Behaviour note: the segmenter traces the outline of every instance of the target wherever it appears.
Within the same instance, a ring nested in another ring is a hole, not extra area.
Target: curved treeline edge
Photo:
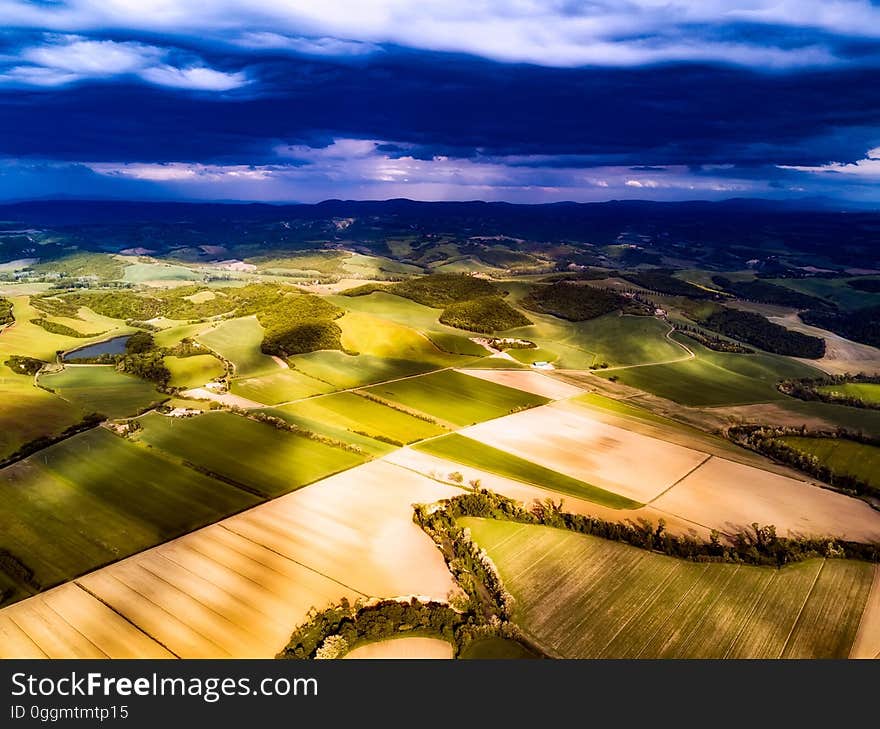
[[[834,308],[833,304],[821,299],[786,287],[780,286],[758,279],[750,281],[733,281],[723,276],[715,275],[711,280],[719,287],[741,299],[763,303],[800,309],[821,308]]]
[[[0,326],[14,323],[13,307],[12,302],[5,298],[0,297]]]
[[[784,443],[780,438],[788,436],[847,440],[862,444],[880,447],[880,438],[863,433],[839,429],[832,431],[811,431],[803,427],[747,425],[730,427],[727,432],[729,438],[735,443],[779,462],[797,469],[851,495],[859,495],[880,496],[880,490],[874,485],[851,474],[841,473],[824,464],[814,456]]]
[[[876,375],[856,374],[858,375],[830,375],[825,377],[782,380],[777,385],[777,389],[784,394],[806,401],[816,401],[867,409],[880,409],[880,401],[874,401],[866,400],[854,395],[848,395],[831,392],[823,392],[820,388],[838,385],[855,384],[875,384],[880,385],[880,376]]]
[[[65,295],[62,300],[78,306],[86,306],[101,315],[133,322],[144,322],[157,317],[179,320],[197,321],[221,317],[225,318],[255,315],[265,331],[261,349],[265,353],[283,357],[324,349],[341,349],[341,329],[333,322],[344,314],[343,310],[324,299],[307,293],[296,287],[265,283],[256,283],[217,292],[196,285],[143,295],[128,291],[76,293]],[[213,298],[194,302],[191,297],[203,291],[211,291]]]
[[[562,503],[549,499],[535,503],[528,510],[511,499],[482,489],[439,502],[444,506],[429,511],[423,507],[416,507],[415,521],[428,531],[453,527],[456,519],[465,516],[502,519],[524,523],[556,527],[625,543],[671,556],[701,562],[724,562],[771,566],[780,566],[816,557],[842,557],[876,562],[880,561],[880,544],[870,544],[833,538],[794,538],[778,536],[774,526],[753,524],[750,532],[739,532],[728,537],[729,543],[722,542],[720,533],[713,531],[708,542],[686,535],[677,536],[668,532],[662,519],[655,525],[647,520],[623,523],[562,511]]]
[[[650,291],[675,296],[684,296],[696,299],[706,299],[717,298],[718,294],[673,276],[670,270],[661,269],[622,273],[621,277],[630,282]]]
[[[793,331],[772,322],[760,314],[723,307],[719,307],[700,322],[705,326],[733,339],[738,340],[775,354],[814,359],[819,359],[824,356],[826,347],[824,339]]]
[[[799,314],[802,321],[807,324],[825,329],[851,340],[876,347],[880,347],[880,306],[872,306],[848,312],[824,309],[810,309]]]
[[[443,309],[438,320],[448,326],[468,331],[490,334],[495,332],[533,324],[528,318],[503,299],[508,294],[486,279],[464,274],[433,274],[387,285],[365,284],[343,291],[342,295],[352,297],[363,296],[378,292],[396,295],[429,307]]]
[[[635,299],[631,299],[611,290],[573,283],[565,281],[562,281],[547,285],[535,286],[523,300],[522,304],[526,309],[555,316],[571,321],[586,321],[619,310],[634,314],[646,314],[651,312],[647,305]]]

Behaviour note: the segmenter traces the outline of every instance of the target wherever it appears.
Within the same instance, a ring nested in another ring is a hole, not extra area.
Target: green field
[[[446,430],[441,426],[415,417],[350,392],[344,392],[284,406],[277,409],[314,420],[331,423],[347,430],[373,437],[383,437],[402,445],[442,434]]]
[[[156,346],[161,347],[173,347],[178,344],[185,338],[197,338],[199,334],[211,328],[213,324],[209,322],[202,322],[194,324],[181,324],[175,321],[169,320],[159,320],[165,323],[169,327],[153,334]]]
[[[568,658],[844,658],[848,656],[873,579],[874,566],[864,562],[816,559],[778,569],[719,563],[695,563],[649,552],[625,544],[542,526],[466,517],[459,522],[470,529],[475,542],[485,548],[515,600],[514,619],[527,634],[553,654]]]
[[[846,279],[840,278],[831,279],[814,277],[799,279],[794,278],[766,279],[768,283],[792,289],[799,292],[825,299],[834,303],[844,309],[856,309],[880,304],[880,294],[860,291],[848,285]]]
[[[74,366],[67,365],[60,373],[40,376],[40,384],[53,390],[61,397],[71,402],[86,412],[97,412],[111,418],[115,418],[135,415],[150,405],[165,400],[167,396],[159,392],[148,382],[118,371],[111,365],[96,365]]]
[[[388,358],[367,354],[351,355],[340,351],[325,350],[290,357],[290,362],[298,370],[313,378],[326,382],[336,389],[351,389],[402,377],[406,377],[438,369],[437,365],[413,360]]]
[[[226,367],[222,361],[211,355],[194,355],[196,356],[184,357],[168,356],[163,359],[165,365],[171,373],[169,384],[172,387],[190,388],[203,386],[208,382],[225,375]]]
[[[514,410],[545,404],[549,399],[483,380],[451,370],[445,370],[422,376],[379,385],[366,390],[382,398],[391,400],[453,424],[463,426],[505,415]]]
[[[880,404],[880,384],[876,383],[865,383],[851,382],[840,384],[823,386],[816,389],[822,392],[837,396],[856,398],[861,400],[866,403],[875,404]]]
[[[202,276],[183,266],[160,263],[138,263],[125,266],[123,280],[127,282],[136,284],[157,281],[194,281],[201,280]]]
[[[198,335],[198,340],[234,364],[236,377],[251,377],[278,370],[278,364],[269,356],[262,353],[260,349],[264,334],[263,329],[255,317],[246,317],[222,322],[217,327]]]
[[[342,347],[349,352],[393,359],[408,360],[433,364],[442,367],[467,361],[467,358],[442,351],[427,337],[414,329],[380,317],[358,312],[350,312],[338,321],[342,331]]]
[[[32,323],[31,319],[46,318],[42,313],[32,306],[28,297],[12,297],[14,324],[4,329],[0,342],[0,363],[11,354],[33,357],[47,361],[54,361],[57,352],[81,347],[110,338],[115,335],[128,333],[135,331],[119,322],[93,315],[90,319],[101,319],[103,323],[88,321],[77,322],[77,328],[89,331],[102,331],[100,335],[88,338],[76,337],[50,333],[40,326]],[[55,316],[48,319],[54,320]],[[70,321],[64,319],[58,321]]]
[[[880,433],[880,410],[864,408],[859,408],[817,401],[802,401],[791,398],[778,404],[784,409],[802,416],[806,419],[813,418],[822,418],[833,426],[839,426],[849,430],[871,434]]]
[[[37,438],[58,433],[81,419],[84,414],[78,405],[63,399],[59,396],[33,386],[33,378],[15,374],[7,367],[0,364],[0,458],[5,458],[17,450],[20,446]]]
[[[32,569],[40,586],[44,588],[190,531],[257,503],[258,499],[242,490],[177,465],[98,427],[52,446],[0,472],[0,500],[5,506],[0,512],[0,548],[10,551]],[[10,601],[33,591],[21,585]]]
[[[586,393],[570,399],[570,401],[581,405],[608,411],[616,415],[649,422],[661,426],[675,428],[686,428],[687,426],[627,402],[607,397],[597,393]]]
[[[552,362],[557,359],[558,355],[554,352],[545,349],[541,347],[535,347],[533,348],[515,348],[506,350],[506,353],[512,357],[518,362],[526,364],[543,361],[548,362]]]
[[[816,457],[820,463],[826,466],[836,473],[851,475],[880,489],[880,447],[837,438],[821,438],[797,436],[783,436],[778,440],[793,448]]]
[[[142,429],[137,432],[137,440],[268,497],[277,496],[364,462],[364,456],[297,435],[231,413],[213,412],[190,418],[171,418],[152,413],[140,419]]]
[[[623,366],[673,360],[686,356],[687,352],[666,337],[670,326],[656,317],[608,314],[587,321],[573,322],[529,310],[529,317],[534,321],[534,325],[510,330],[505,335],[528,339],[555,356],[545,356],[558,367],[566,369],[585,369],[604,362],[611,366]],[[519,303],[529,289],[521,283],[503,282],[503,287],[511,289],[511,303]]]
[[[611,508],[634,509],[641,507],[640,503],[580,480],[574,478],[456,433],[452,433],[414,446],[418,450],[459,463],[578,498],[585,499]]]
[[[517,361],[499,357],[491,356],[487,356],[467,365],[467,369],[528,369],[528,366]]]
[[[817,376],[817,370],[788,358],[767,354],[733,354],[712,351],[688,339],[687,346],[695,352],[697,358],[681,362],[599,372],[595,373],[606,378],[615,377],[623,383],[688,406],[708,406],[739,405],[783,400],[788,399],[776,389],[775,384],[780,379]]]
[[[474,640],[468,644],[457,658],[464,659],[487,659],[491,660],[508,659],[534,659],[539,657],[522,644],[517,641],[495,636]]]
[[[280,369],[276,366],[275,372],[254,378],[237,379],[233,381],[230,389],[235,394],[262,403],[269,405],[310,397],[314,395],[330,392],[336,388],[326,383],[316,379],[296,370]]]
[[[281,418],[292,425],[334,440],[354,446],[370,456],[378,457],[395,450],[397,446],[377,440],[374,438],[356,433],[341,426],[324,420],[317,420],[294,413],[287,409],[288,405],[275,408],[267,408],[261,411],[270,415]]]
[[[483,346],[471,341],[468,337],[439,331],[429,331],[424,334],[437,348],[447,353],[477,357],[482,357],[486,355],[487,351]]]

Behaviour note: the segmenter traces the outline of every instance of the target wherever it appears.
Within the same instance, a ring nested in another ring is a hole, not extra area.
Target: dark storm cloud
[[[644,69],[563,69],[502,65],[475,59],[397,52],[354,67],[329,61],[279,58],[262,59],[255,69],[261,79],[259,92],[239,90],[217,93],[184,91],[117,81],[94,82],[49,90],[0,91],[0,154],[77,160],[198,161],[253,163],[269,161],[274,144],[310,143],[319,147],[340,136],[394,141],[381,151],[427,158],[434,156],[566,155],[565,166],[704,164],[713,163],[810,165],[859,159],[880,137],[880,101],[873,69],[844,69],[796,74],[762,74],[742,69],[666,65]]]
[[[740,9],[728,3],[684,1],[467,3],[455,1],[349,0],[327,3],[222,0],[196,9],[188,2],[166,0],[162,12],[136,0],[70,0],[43,4],[0,0],[0,158],[5,159],[0,196],[10,196],[18,175],[22,189],[32,190],[40,176],[62,191],[130,194],[186,196],[196,184],[202,197],[225,179],[223,166],[235,173],[235,194],[299,196],[297,185],[338,196],[383,195],[380,183],[395,184],[394,193],[454,195],[457,188],[477,196],[576,196],[580,194],[740,194],[808,190],[843,195],[854,185],[861,196],[875,169],[868,151],[880,146],[880,97],[875,84],[880,61],[880,8],[854,0],[839,0],[832,15],[816,0],[794,3],[754,0]]]

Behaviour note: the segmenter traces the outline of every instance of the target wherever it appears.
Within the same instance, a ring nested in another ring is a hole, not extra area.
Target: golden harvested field
[[[451,659],[453,655],[453,648],[451,643],[441,639],[421,637],[405,637],[371,643],[356,648],[344,656],[345,659]]]
[[[643,503],[649,502],[697,467],[707,458],[706,454],[601,422],[585,412],[548,407],[540,407],[466,428],[461,434],[557,471]]]
[[[719,458],[714,457],[654,502],[653,506],[665,512],[676,514],[728,533],[741,530],[754,522],[764,525],[774,524],[782,536],[790,534],[839,537],[864,542],[880,541],[880,514],[862,501],[797,480]]]
[[[459,369],[458,371],[465,374],[551,399],[556,400],[584,394],[585,390],[575,386],[549,377],[533,370]]]
[[[0,658],[37,658],[168,658],[173,656],[158,643],[76,584],[69,583],[4,609],[0,615]]]
[[[310,608],[360,596],[391,597],[415,594],[443,600],[454,584],[439,552],[412,520],[412,504],[451,496],[459,491],[387,463],[374,461],[91,573],[60,587],[0,611],[0,657],[33,656],[153,656],[167,652],[180,657],[273,657]]]
[[[573,513],[597,517],[610,521],[620,521],[645,519],[655,524],[662,518],[666,521],[667,531],[708,540],[710,529],[648,506],[632,510],[612,508],[590,501],[562,494],[486,471],[444,459],[428,453],[408,448],[402,448],[386,455],[383,460],[439,480],[449,482],[449,474],[457,472],[463,475],[463,483],[467,484],[476,479],[480,482],[481,487],[505,496],[523,504],[527,507],[535,502],[551,498],[556,502],[562,501],[564,510]]]

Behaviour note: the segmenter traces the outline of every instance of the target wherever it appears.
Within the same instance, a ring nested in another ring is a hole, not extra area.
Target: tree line
[[[732,441],[744,447],[767,456],[776,461],[792,467],[818,479],[848,494],[880,496],[880,488],[854,475],[837,472],[813,455],[784,443],[780,438],[788,436],[847,440],[867,445],[880,446],[880,438],[863,433],[850,431],[841,428],[833,431],[810,431],[804,426],[797,427],[748,425],[728,428],[727,434]]]
[[[777,384],[777,388],[786,395],[807,401],[818,401],[868,409],[880,409],[880,402],[867,400],[854,395],[848,395],[844,393],[824,392],[819,388],[838,386],[848,384],[880,384],[880,376],[861,374],[853,375],[845,374],[843,375],[832,375],[816,378],[807,378],[783,380]]]

